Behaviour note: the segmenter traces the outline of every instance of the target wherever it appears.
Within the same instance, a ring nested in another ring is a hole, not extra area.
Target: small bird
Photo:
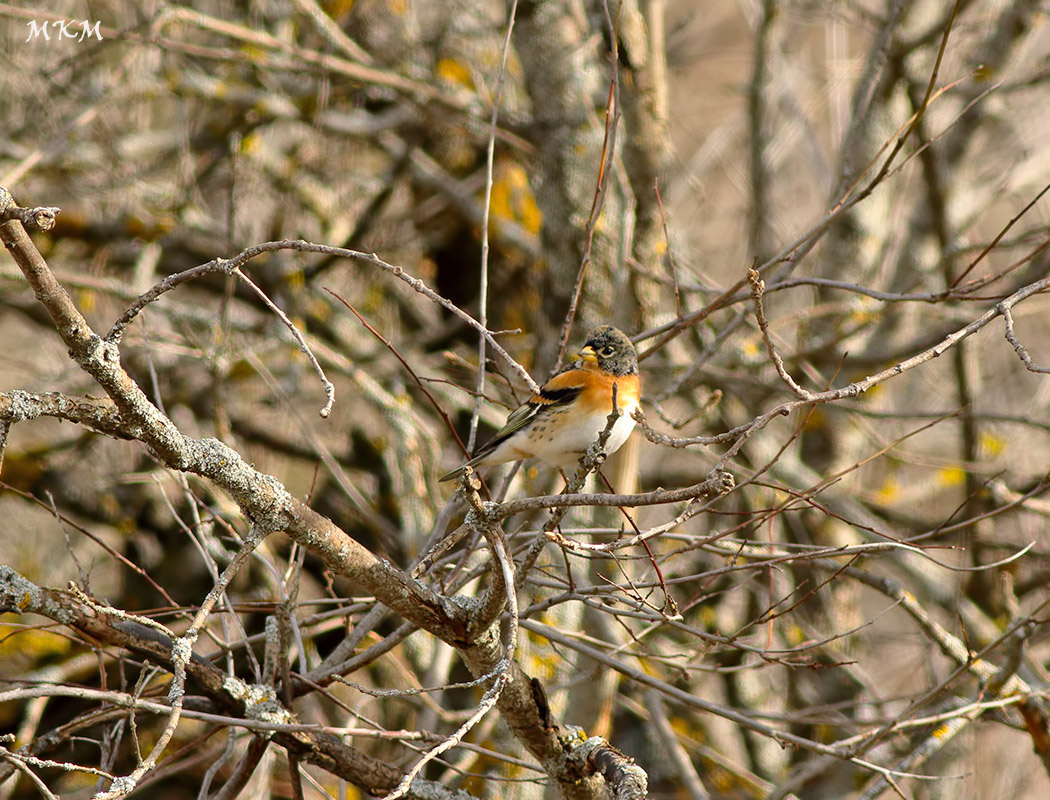
[[[602,325],[589,332],[576,361],[549,379],[533,397],[510,414],[504,426],[463,466],[441,477],[440,482],[459,478],[467,467],[499,464],[535,457],[550,465],[567,471],[572,468],[605,428],[612,409],[614,385],[617,405],[624,412],[613,425],[605,450],[611,454],[622,446],[636,425],[632,413],[639,408],[641,385],[635,348],[627,335],[611,325]]]

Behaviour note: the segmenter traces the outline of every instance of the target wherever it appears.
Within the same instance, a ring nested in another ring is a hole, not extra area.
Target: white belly
[[[569,425],[565,415],[561,413],[562,409],[551,409],[547,419],[534,422],[540,426],[539,436],[533,439],[527,452],[516,447],[515,459],[535,457],[550,465],[569,471],[577,466],[579,459],[598,438],[607,425],[607,416],[592,418],[588,424]],[[635,421],[631,415],[638,407],[637,402],[622,406],[623,413],[614,424],[605,448],[607,454],[613,453],[623,445],[635,427]]]

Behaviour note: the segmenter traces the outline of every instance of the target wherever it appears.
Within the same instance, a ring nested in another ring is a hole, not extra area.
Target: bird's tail
[[[487,452],[474,457],[458,468],[440,477],[438,482],[444,482],[461,479],[467,467],[473,468],[479,465],[483,460]]]

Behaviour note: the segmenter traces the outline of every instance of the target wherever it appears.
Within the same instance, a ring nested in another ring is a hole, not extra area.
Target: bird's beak
[[[587,364],[597,364],[597,354],[592,346],[588,345],[580,350],[577,355]]]

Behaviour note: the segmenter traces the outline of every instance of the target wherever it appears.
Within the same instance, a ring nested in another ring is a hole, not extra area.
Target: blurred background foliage
[[[753,263],[766,264],[766,313],[790,374],[810,391],[846,385],[923,351],[1047,272],[1048,225],[1050,28],[1045,5],[1033,0],[774,2],[527,0],[519,3],[502,86],[497,86],[509,5],[496,0],[204,1],[193,3],[64,2],[0,4],[0,181],[22,205],[61,206],[57,228],[35,242],[96,329],[104,332],[135,297],[166,276],[263,241],[298,238],[378,254],[478,318],[491,105],[501,97],[493,154],[485,306],[489,328],[538,381],[550,373],[582,263],[586,264],[570,347],[591,324],[609,321],[638,337],[649,423],[670,436],[713,435],[745,423],[791,396],[768,359],[746,290],[720,301]],[[1038,695],[1046,692],[1048,381],[1027,371],[995,322],[934,360],[857,398],[801,410],[755,434],[729,465],[740,489],[651,542],[652,550],[589,558],[548,550],[523,590],[522,667],[542,680],[561,718],[610,739],[647,769],[653,798],[703,797],[684,776],[691,768],[711,798],[891,796],[873,772],[800,749],[672,699],[573,650],[573,640],[693,695],[820,743],[833,743],[900,719],[944,711],[964,724],[939,746],[929,746],[933,722],[886,737],[864,758],[939,779],[896,779],[910,798],[1047,797],[1050,781],[1015,710],[955,713],[984,690],[973,675],[948,680],[955,666],[884,580],[906,592],[954,638],[977,651],[1029,614],[1035,620],[1020,673]],[[179,288],[151,306],[124,336],[122,363],[188,436],[218,436],[383,557],[407,570],[460,515],[436,477],[462,461],[453,435],[417,386],[418,375],[467,443],[478,371],[477,335],[456,316],[369,264],[283,250],[253,260],[248,274],[304,333],[337,389],[334,415],[321,421],[322,389],[289,333],[256,297],[231,279],[210,277]],[[140,447],[49,420],[14,427],[2,468],[0,562],[52,587],[72,580],[107,603],[175,623],[174,611],[200,603],[246,525],[227,496],[162,468]],[[254,648],[297,563],[298,665],[313,669],[375,605],[275,536],[230,587],[231,605]],[[0,391],[92,393],[10,258],[0,268]],[[135,682],[140,666],[12,614],[0,626],[0,677],[114,686]],[[448,733],[478,700],[475,689],[389,700],[334,684],[297,702],[299,717],[338,726],[357,714],[381,727]],[[427,776],[483,797],[543,797],[536,774],[494,754],[520,755],[494,716]],[[726,447],[660,448],[638,436],[605,470],[621,490],[685,486],[701,480]],[[450,646],[417,633],[349,679],[373,687],[437,686],[465,678]],[[194,797],[227,744],[208,724],[187,721],[142,796]],[[0,705],[0,726],[22,745],[83,715],[84,704],[58,699]],[[489,351],[478,439],[484,441],[528,391]],[[113,770],[129,769],[135,754],[106,724],[88,725],[50,758],[99,764],[98,740]],[[477,545],[453,550],[426,579],[475,592],[485,552]],[[1038,363],[1050,363],[1046,300],[1036,295],[1015,310],[1018,333]],[[562,531],[597,543],[619,534],[621,516],[583,510],[567,517]],[[29,37],[29,22],[99,21],[101,38]],[[286,768],[272,762],[252,778],[261,795],[291,797]],[[511,494],[559,490],[549,469],[526,464]],[[95,779],[42,770],[55,792],[86,797]],[[935,67],[934,95],[885,175],[871,182],[924,100]],[[681,507],[655,507],[632,514],[641,530],[673,521]],[[392,741],[358,745],[402,767],[414,752]],[[363,629],[362,649],[398,628],[399,620],[378,616]],[[898,543],[853,559],[831,560],[827,547]],[[526,515],[507,528],[513,543],[525,543],[544,517]],[[332,295],[347,301],[404,357],[414,375]],[[34,797],[32,784],[15,776],[0,785],[0,797]],[[841,198],[871,188],[861,203],[826,222]],[[683,618],[669,621],[655,563]],[[355,789],[313,770],[332,797]],[[601,215],[588,225],[605,153]],[[694,321],[672,340],[662,334],[690,314]],[[243,642],[231,659],[247,670]],[[1001,641],[985,658],[1004,661]]]

